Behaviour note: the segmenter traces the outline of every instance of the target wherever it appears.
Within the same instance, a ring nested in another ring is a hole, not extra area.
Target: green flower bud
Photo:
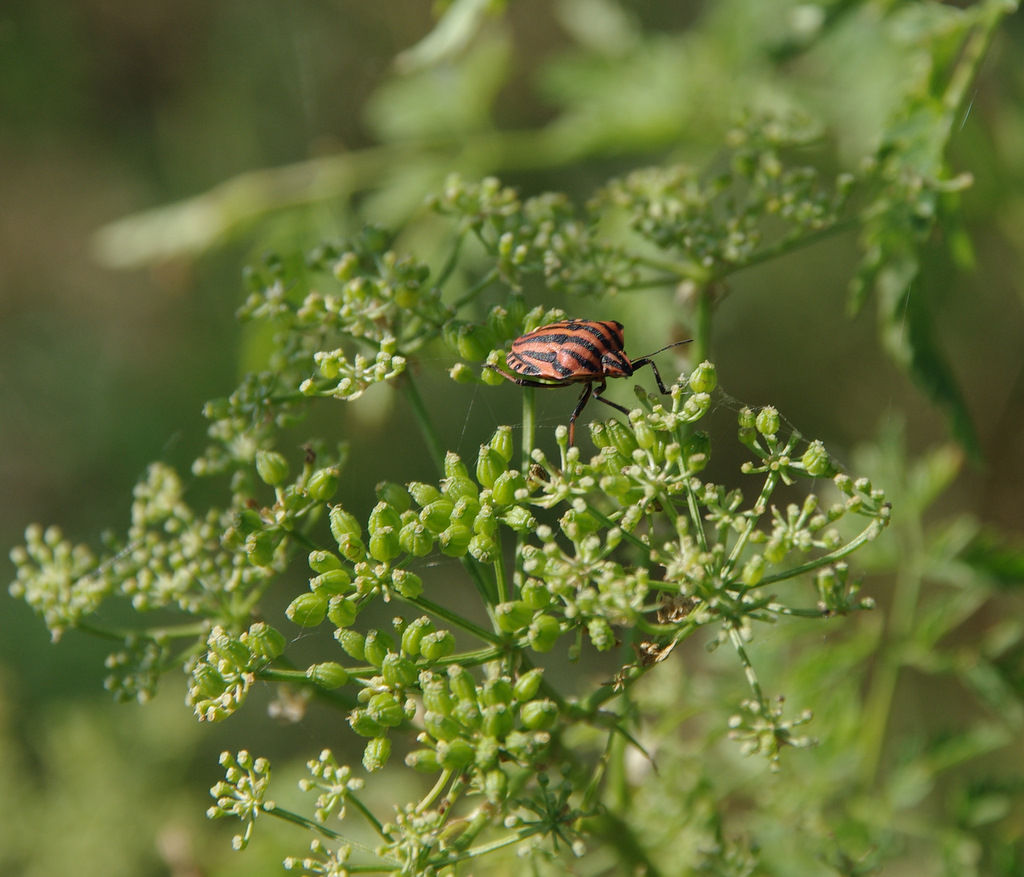
[[[706,432],[695,432],[686,439],[683,446],[683,456],[685,460],[685,468],[687,473],[694,474],[703,470],[709,461],[711,446],[710,438]]]
[[[420,482],[411,482],[408,486],[409,493],[412,497],[421,507],[425,507],[429,504],[442,499],[443,496],[439,489],[431,485]]]
[[[489,771],[493,770],[498,766],[501,755],[501,747],[498,741],[492,737],[478,737],[474,740],[475,746],[475,765],[481,769]]]
[[[366,660],[365,651],[365,636],[360,632],[346,627],[337,629],[334,635],[344,651],[353,659],[360,662]]]
[[[241,669],[246,668],[252,663],[253,653],[250,647],[245,643],[228,635],[222,628],[216,628],[211,633],[208,645],[211,652],[230,666]]]
[[[509,783],[507,775],[499,768],[494,768],[486,773],[484,779],[483,788],[485,796],[488,802],[495,806],[502,804],[506,801],[508,791]]]
[[[714,365],[705,359],[691,374],[688,380],[688,384],[691,390],[696,393],[712,393],[717,386],[717,373]]]
[[[289,465],[284,455],[276,451],[260,449],[256,452],[255,457],[257,472],[263,482],[271,486],[277,486],[285,482],[288,477]]]
[[[410,687],[417,680],[417,672],[415,666],[410,660],[395,653],[389,653],[384,659],[381,668],[381,672],[386,684],[392,688]]]
[[[384,659],[389,652],[394,651],[394,642],[389,635],[379,630],[374,629],[367,632],[364,646],[365,658],[371,665],[378,668],[382,666]]]
[[[602,527],[601,522],[587,510],[579,511],[574,508],[570,508],[559,521],[560,526],[565,534],[575,542],[579,542]]]
[[[500,306],[493,306],[488,314],[486,323],[488,328],[496,338],[502,338],[513,337],[517,333],[515,327],[509,323],[508,314],[505,308]]]
[[[256,566],[271,566],[274,561],[275,550],[280,542],[278,534],[270,531],[258,531],[249,534],[245,541],[245,548],[249,561]]]
[[[418,519],[405,524],[399,532],[399,543],[402,550],[415,557],[422,557],[428,555],[433,549],[434,540],[430,531]]]
[[[543,672],[543,668],[538,667],[532,669],[518,678],[513,687],[513,696],[515,700],[521,703],[533,700],[539,690],[541,684]]]
[[[687,422],[695,422],[704,416],[710,408],[711,402],[711,396],[706,393],[696,393],[685,399],[680,413]]]
[[[738,431],[738,440],[744,445],[751,448],[755,447],[756,439],[756,431],[752,428],[741,427]]]
[[[463,359],[475,362],[483,362],[495,345],[495,338],[489,329],[483,325],[473,324],[467,324],[459,328],[457,339],[457,352]]]
[[[493,508],[489,503],[481,506],[472,523],[474,533],[493,539],[496,537],[498,528]]]
[[[516,291],[511,293],[506,301],[507,321],[513,332],[519,334],[519,327],[522,327],[527,314],[524,296],[521,292]]]
[[[600,483],[601,489],[610,495],[620,498],[627,494],[634,487],[629,478],[623,475],[617,474],[612,476],[605,476],[601,478]],[[623,505],[632,504],[623,502]]]
[[[429,773],[437,772],[441,769],[436,752],[433,749],[425,748],[411,751],[406,756],[405,761],[406,765],[418,771]]]
[[[833,475],[836,470],[823,444],[819,441],[813,441],[803,455],[801,461],[808,474],[815,477],[827,477]]]
[[[476,684],[471,674],[461,666],[456,663],[448,667],[449,686],[454,696],[461,701],[468,702],[476,705],[477,701]]]
[[[454,479],[458,480],[469,481],[470,477],[467,469],[459,455],[451,451],[447,451],[444,463],[444,475],[446,479]]]
[[[476,531],[475,526],[476,518],[481,508],[479,500],[475,497],[462,496],[454,503],[451,519],[452,524],[457,524],[474,528],[475,533]]]
[[[420,653],[427,662],[432,663],[442,659],[454,653],[456,643],[453,634],[448,629],[426,634],[420,642]]]
[[[450,526],[454,504],[446,498],[430,503],[421,510],[420,521],[431,533],[439,534]]]
[[[748,587],[756,586],[760,581],[763,576],[765,569],[765,558],[758,554],[750,558],[743,568],[740,577],[743,584]]]
[[[402,485],[391,482],[381,482],[377,484],[375,492],[379,500],[394,508],[400,513],[407,511],[411,506],[412,502],[412,498],[408,490]]]
[[[507,461],[494,449],[486,445],[481,445],[477,460],[476,471],[476,480],[485,487],[491,488],[498,477],[507,470]]]
[[[308,506],[309,497],[305,492],[292,483],[279,489],[280,493],[280,504],[286,512],[291,514],[298,513]]]
[[[542,731],[516,731],[509,733],[504,742],[504,748],[514,760],[526,763],[530,763],[536,761],[550,743],[550,734]]]
[[[454,476],[443,480],[442,485],[443,492],[448,499],[455,503],[462,499],[478,501],[478,489],[476,484],[471,479]]]
[[[543,653],[550,651],[561,634],[561,628],[557,619],[550,615],[542,614],[534,616],[528,631],[528,641],[532,650]]]
[[[531,623],[534,617],[534,610],[522,600],[499,603],[494,610],[497,627],[507,633],[513,633],[521,630]]]
[[[480,710],[477,704],[466,701],[457,701],[453,707],[451,713],[452,717],[465,728],[472,730],[479,730],[482,723],[482,719]]]
[[[481,689],[480,698],[481,703],[485,705],[506,704],[510,704],[513,698],[513,687],[510,681],[504,677],[493,678],[485,681]]]
[[[780,426],[780,419],[778,411],[772,406],[766,406],[759,411],[756,417],[755,424],[757,431],[766,436],[773,436],[777,434]]]
[[[350,251],[343,253],[334,264],[332,270],[335,278],[343,282],[347,281],[357,276],[359,268],[359,256],[355,253]]]
[[[436,713],[427,710],[423,715],[424,726],[428,733],[439,741],[455,739],[461,735],[462,729],[458,722],[449,716]]]
[[[785,539],[771,539],[767,544],[763,553],[765,561],[773,565],[778,565],[783,562],[791,547],[789,541]]]
[[[385,728],[381,724],[371,717],[366,709],[355,709],[349,712],[348,722],[355,733],[364,737],[377,737],[385,732]]]
[[[756,422],[756,416],[752,409],[745,407],[740,410],[738,417],[738,424],[741,429],[754,429]]]
[[[460,361],[456,363],[449,369],[448,373],[451,380],[457,383],[466,385],[471,384],[476,382],[476,375],[474,370],[465,363]],[[490,373],[489,370],[485,370],[484,375]]]
[[[337,467],[328,467],[316,470],[310,477],[306,485],[306,491],[313,500],[320,502],[325,502],[331,499],[338,489],[340,472]]]
[[[211,664],[205,663],[196,664],[192,674],[194,697],[209,699],[218,697],[226,691],[227,687],[226,679]]]
[[[513,530],[520,533],[529,533],[534,531],[537,526],[537,522],[533,515],[525,508],[518,506],[512,506],[499,517],[504,523]]]
[[[424,709],[442,715],[450,715],[454,706],[454,702],[446,684],[440,677],[434,677],[422,684],[423,703]]]
[[[640,419],[634,425],[634,429],[637,445],[644,450],[650,450],[654,448],[658,441],[658,437],[656,432],[646,420]]]
[[[434,633],[434,624],[427,616],[422,616],[401,631],[401,651],[411,658],[416,658],[420,653],[420,641],[429,633]]]
[[[497,543],[492,537],[481,534],[476,534],[471,539],[469,543],[468,550],[469,554],[480,563],[487,564],[493,563],[499,556],[499,551]]]
[[[310,587],[314,592],[325,595],[328,597],[345,595],[351,591],[351,576],[345,569],[331,569],[310,580]]]
[[[493,704],[485,707],[481,710],[483,718],[482,729],[483,733],[498,740],[502,740],[514,729],[515,713],[507,704]]]
[[[442,553],[451,557],[462,557],[467,553],[470,542],[474,535],[471,529],[466,526],[453,524],[441,532],[438,536],[438,542]]]
[[[345,510],[342,506],[338,505],[331,508],[329,515],[331,533],[340,545],[344,536],[361,537],[361,526],[355,516]]]
[[[325,618],[328,606],[328,598],[320,593],[308,592],[297,596],[289,605],[286,610],[286,616],[297,625],[304,627],[311,627],[319,625]]]
[[[312,665],[306,670],[306,676],[319,687],[328,690],[339,687],[347,683],[349,677],[346,669],[336,662],[325,662]]]
[[[532,700],[520,706],[520,717],[523,724],[528,730],[548,730],[553,727],[558,717],[558,707],[553,700],[544,699],[542,700]]]
[[[338,542],[339,549],[342,555],[348,560],[355,563],[365,560],[366,551],[365,546],[362,540],[359,536],[343,534]]]
[[[492,486],[492,500],[495,505],[502,506],[511,505],[515,500],[515,491],[526,488],[526,480],[520,472],[512,470],[506,470],[496,478]]]
[[[423,583],[421,578],[416,574],[403,569],[396,569],[391,572],[392,585],[397,592],[402,596],[408,599],[415,599],[422,595],[423,591]]]
[[[514,447],[511,427],[507,426],[501,426],[496,429],[489,443],[490,447],[495,451],[504,462],[503,469],[507,467],[512,458],[514,451]]]
[[[401,705],[391,692],[379,692],[370,698],[366,708],[369,716],[381,725],[387,727],[395,727],[401,724],[405,719],[405,714]]]
[[[234,526],[241,534],[245,535],[262,530],[265,523],[260,513],[255,509],[246,508],[236,514],[234,522]]]
[[[611,439],[603,422],[599,421],[591,421],[588,425],[594,445],[600,450],[612,446]]]
[[[308,557],[308,564],[313,571],[321,574],[342,568],[342,563],[339,557],[333,552],[322,550],[313,550]]]
[[[614,447],[627,459],[631,459],[633,451],[639,447],[636,435],[621,422],[616,419],[612,419],[605,422],[605,434],[610,443]]]
[[[368,529],[371,535],[377,530],[386,527],[393,529],[397,532],[402,526],[402,521],[400,512],[394,507],[385,502],[379,502],[371,512],[368,521]]]
[[[355,599],[345,599],[337,596],[330,598],[327,616],[331,623],[338,628],[349,628],[354,622],[358,613],[358,606]]]
[[[546,587],[533,583],[526,583],[521,590],[521,600],[534,612],[545,609],[551,604],[551,594]]]
[[[380,770],[385,766],[391,752],[391,741],[386,735],[370,739],[367,743],[363,754],[362,763],[367,772],[375,772]]]
[[[278,630],[264,622],[255,622],[250,627],[247,633],[242,636],[242,640],[254,655],[264,660],[273,660],[283,653],[287,644],[285,637]]]
[[[605,651],[611,649],[615,644],[616,640],[611,627],[605,618],[598,617],[589,619],[587,627],[589,635],[592,643],[598,651]]]
[[[383,526],[372,531],[369,540],[369,552],[371,557],[380,562],[385,563],[391,561],[401,553],[401,548],[398,530],[389,526]]]
[[[437,747],[437,760],[443,768],[447,770],[460,771],[473,762],[475,756],[475,752],[471,744],[464,739],[459,738],[448,741],[440,740]]]

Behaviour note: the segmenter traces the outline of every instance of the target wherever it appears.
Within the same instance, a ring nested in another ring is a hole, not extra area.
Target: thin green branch
[[[423,611],[434,615],[444,620],[449,624],[465,631],[482,640],[495,646],[502,646],[506,640],[499,634],[488,630],[470,621],[462,615],[422,596],[413,598],[401,598]]]
[[[871,522],[859,535],[845,545],[806,563],[774,574],[763,576],[755,587],[764,587],[780,581],[785,581],[816,570],[834,563],[853,553],[863,545],[875,538],[882,522],[877,519]]]
[[[436,466],[443,477],[446,449],[435,429],[433,421],[413,378],[407,370],[404,375],[403,385],[406,396],[422,434]]]

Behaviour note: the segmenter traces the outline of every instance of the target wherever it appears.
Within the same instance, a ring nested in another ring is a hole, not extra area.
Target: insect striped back
[[[557,381],[565,383],[589,381],[601,376],[612,377],[631,376],[634,369],[624,353],[623,325],[615,321],[565,320],[547,325],[517,338],[506,357],[507,366],[513,371],[526,376]]]
[[[566,320],[543,326],[514,340],[506,357],[509,373],[492,363],[485,363],[485,367],[521,386],[551,389],[581,382],[585,385],[569,420],[568,445],[574,445],[575,422],[591,396],[625,414],[629,413],[628,409],[603,397],[608,377],[631,377],[639,367],[650,365],[661,393],[669,393],[652,358],[655,354],[687,342],[678,341],[633,362],[624,353],[623,325],[615,321]]]

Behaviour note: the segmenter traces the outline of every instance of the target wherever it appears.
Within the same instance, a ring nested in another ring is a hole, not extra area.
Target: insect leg
[[[574,447],[575,421],[587,403],[593,391],[593,383],[587,382],[580,396],[576,406],[569,420],[569,424],[568,447]],[[600,390],[603,390],[604,384],[602,383]]]
[[[659,389],[662,394],[669,394],[670,390],[666,389],[656,365],[652,359],[647,358],[643,358],[632,363],[634,371],[640,367],[647,365],[651,367],[657,382]]]
[[[600,386],[594,391],[594,398],[595,398],[627,415],[629,414],[629,409],[617,403],[611,401],[603,397],[603,393],[606,388],[606,383],[602,382]]]

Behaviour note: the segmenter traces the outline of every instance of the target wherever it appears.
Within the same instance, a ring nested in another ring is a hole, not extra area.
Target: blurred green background
[[[96,543],[105,528],[123,531],[135,481],[153,458],[185,468],[204,444],[203,402],[233,389],[252,343],[233,321],[243,294],[241,268],[268,248],[301,249],[357,229],[366,219],[408,225],[407,243],[428,247],[440,232],[418,205],[449,173],[496,174],[529,194],[556,188],[582,201],[611,174],[669,160],[713,167],[727,128],[741,109],[805,106],[827,119],[839,167],[870,150],[888,112],[890,91],[916,59],[912,48],[884,44],[865,56],[872,4],[836,4],[847,26],[828,48],[801,55],[801,19],[818,7],[791,3],[519,2],[474,29],[467,47],[431,68],[429,43],[406,55],[433,27],[430,4],[408,0],[384,3],[156,0],[142,5],[100,0],[8,0],[0,10],[0,503],[0,546],[14,546],[29,522],[59,523],[74,540]],[[183,688],[170,678],[155,705],[114,706],[102,689],[104,646],[74,633],[52,646],[41,623],[5,593],[0,622],[0,874],[106,874],[216,873],[278,873],[280,856],[232,857],[227,838],[234,828],[207,824],[203,816],[219,750],[244,745],[267,755],[315,755],[321,737],[302,725],[198,727],[182,704]],[[920,289],[932,303],[934,330],[968,402],[985,461],[964,471],[938,511],[969,514],[1005,533],[1020,534],[1024,508],[1024,24],[1009,18],[981,69],[952,145],[951,164],[976,178],[962,200],[977,267],[968,274],[953,268],[940,245],[927,254]],[[839,237],[734,277],[717,316],[714,354],[723,387],[744,405],[775,404],[805,435],[821,437],[842,460],[884,426],[904,425],[910,457],[945,440],[945,421],[879,349],[872,308],[848,320],[845,291],[858,256],[853,236]],[[452,446],[468,453],[498,424],[518,415],[474,394],[471,418],[465,417],[467,390],[438,377],[429,384]],[[384,401],[367,400],[359,442],[380,448],[402,441],[401,471],[387,470],[392,480],[415,479],[432,470],[404,413]],[[242,173],[294,165],[292,174],[241,178],[229,207],[213,218],[194,209],[158,216],[135,237],[97,238],[98,230],[126,215],[191,198]],[[618,301],[609,315],[635,327],[634,356],[661,342],[662,319],[647,302]],[[344,494],[363,504],[384,471],[347,472]],[[543,399],[541,428],[554,429],[569,403]]]

